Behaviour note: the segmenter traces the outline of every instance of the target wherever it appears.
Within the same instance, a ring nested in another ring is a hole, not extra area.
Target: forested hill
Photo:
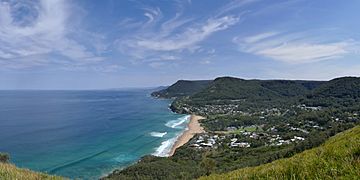
[[[319,97],[326,97],[347,98],[356,98],[360,97],[360,78],[358,77],[344,77],[342,78],[337,78],[327,82],[320,86],[315,90],[313,95]]]
[[[212,81],[210,80],[200,80],[196,81],[184,80],[180,80],[175,83],[167,88],[154,92],[151,95],[155,97],[164,98],[170,98],[187,96],[192,95],[206,88]]]
[[[205,99],[209,100],[228,99],[228,100],[235,99],[268,99],[280,97],[288,97],[301,96],[305,95],[309,98],[327,98],[331,97],[336,98],[356,98],[360,97],[360,77],[344,77],[338,78],[328,81],[313,81],[291,80],[248,80],[232,77],[220,77],[213,80],[199,80],[197,81],[181,80],[166,88],[152,93],[153,96],[164,98],[168,98],[189,96],[194,99]]]
[[[218,99],[234,99],[253,98],[268,99],[275,98],[283,96],[294,96],[303,95],[308,93],[312,90],[316,88],[324,83],[324,81],[305,81],[283,80],[246,80],[238,78],[230,77],[219,77],[214,80],[192,81],[179,80],[176,83],[165,89],[152,93],[152,95],[156,97],[167,98],[190,96],[195,99],[198,98],[211,100]]]
[[[328,81],[313,81],[291,80],[248,80],[231,77],[220,77],[210,81],[179,81],[173,85],[166,89],[153,93],[152,96],[167,98],[178,98],[173,102],[171,107],[173,111],[180,113],[198,113],[202,115],[206,115],[206,105],[223,105],[228,104],[238,105],[236,109],[242,111],[251,108],[285,107],[291,105],[298,105],[303,104],[314,107],[329,107],[356,106],[360,101],[360,78],[354,77],[344,77],[338,78]]]
[[[281,80],[247,80],[231,77],[221,77],[215,79],[209,86],[200,92],[194,95],[190,98],[196,99],[209,100],[233,100],[246,99],[269,100],[285,96],[288,97],[303,95],[309,93],[313,89],[321,85],[324,82],[318,81],[303,81]]]
[[[323,84],[317,88],[307,95],[303,102],[305,104],[313,106],[325,106],[323,107],[333,106],[337,107],[342,106],[348,106],[355,105],[359,106],[360,102],[360,78],[356,77],[344,77],[340,78],[336,78]]]

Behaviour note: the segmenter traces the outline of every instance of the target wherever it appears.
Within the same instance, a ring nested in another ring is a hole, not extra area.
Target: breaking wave
[[[168,157],[170,153],[172,148],[176,141],[179,136],[178,134],[177,136],[162,142],[161,144],[156,150],[153,154],[154,156],[163,157]]]
[[[166,132],[151,132],[150,135],[154,137],[162,137],[166,135],[168,133]]]
[[[174,128],[181,128],[180,125],[182,125],[189,120],[190,116],[191,115],[188,115],[181,117],[175,120],[172,120],[168,122],[165,124],[167,127]]]

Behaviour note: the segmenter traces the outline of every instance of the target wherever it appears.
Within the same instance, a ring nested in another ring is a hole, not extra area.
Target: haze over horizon
[[[219,76],[233,76],[246,79],[281,79],[328,80],[342,76],[360,76],[360,32],[360,23],[356,23],[355,18],[360,16],[360,1],[352,0],[344,2],[333,0],[312,1],[308,0],[281,1],[249,0],[208,1],[192,0],[183,1],[177,0],[134,0],[120,1],[112,0],[102,1],[22,0],[0,0],[0,89],[102,89],[132,87],[153,87],[172,84],[180,79],[213,79]]]

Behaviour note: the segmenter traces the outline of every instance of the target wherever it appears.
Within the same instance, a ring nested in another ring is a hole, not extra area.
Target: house
[[[305,138],[296,136],[294,136],[294,139],[303,141],[304,139],[305,141]]]
[[[231,142],[230,145],[232,147],[239,147],[246,148],[250,147],[250,144],[246,142],[241,142],[237,143],[235,142]]]
[[[228,127],[225,129],[228,131],[233,131],[237,130],[237,128],[232,126]]]
[[[198,144],[192,144],[188,146],[192,147],[200,147],[200,145]]]
[[[203,146],[208,147],[213,147],[213,144],[209,143],[202,143],[199,145]]]

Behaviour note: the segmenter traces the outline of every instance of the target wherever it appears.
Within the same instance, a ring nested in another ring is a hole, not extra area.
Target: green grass
[[[247,132],[263,131],[261,127],[257,126],[245,126],[247,127],[243,127],[234,131],[234,133],[240,134],[241,133],[246,131]]]
[[[7,163],[0,163],[0,179],[3,180],[61,180],[66,179],[61,177],[48,175],[47,174],[35,172],[27,169],[24,169],[18,168],[11,164]]]
[[[327,141],[319,147],[305,151],[292,157],[275,161],[274,162],[258,166],[245,168],[233,171],[223,174],[215,174],[199,178],[202,180],[227,179],[285,179],[360,179],[360,125],[338,134]]]

